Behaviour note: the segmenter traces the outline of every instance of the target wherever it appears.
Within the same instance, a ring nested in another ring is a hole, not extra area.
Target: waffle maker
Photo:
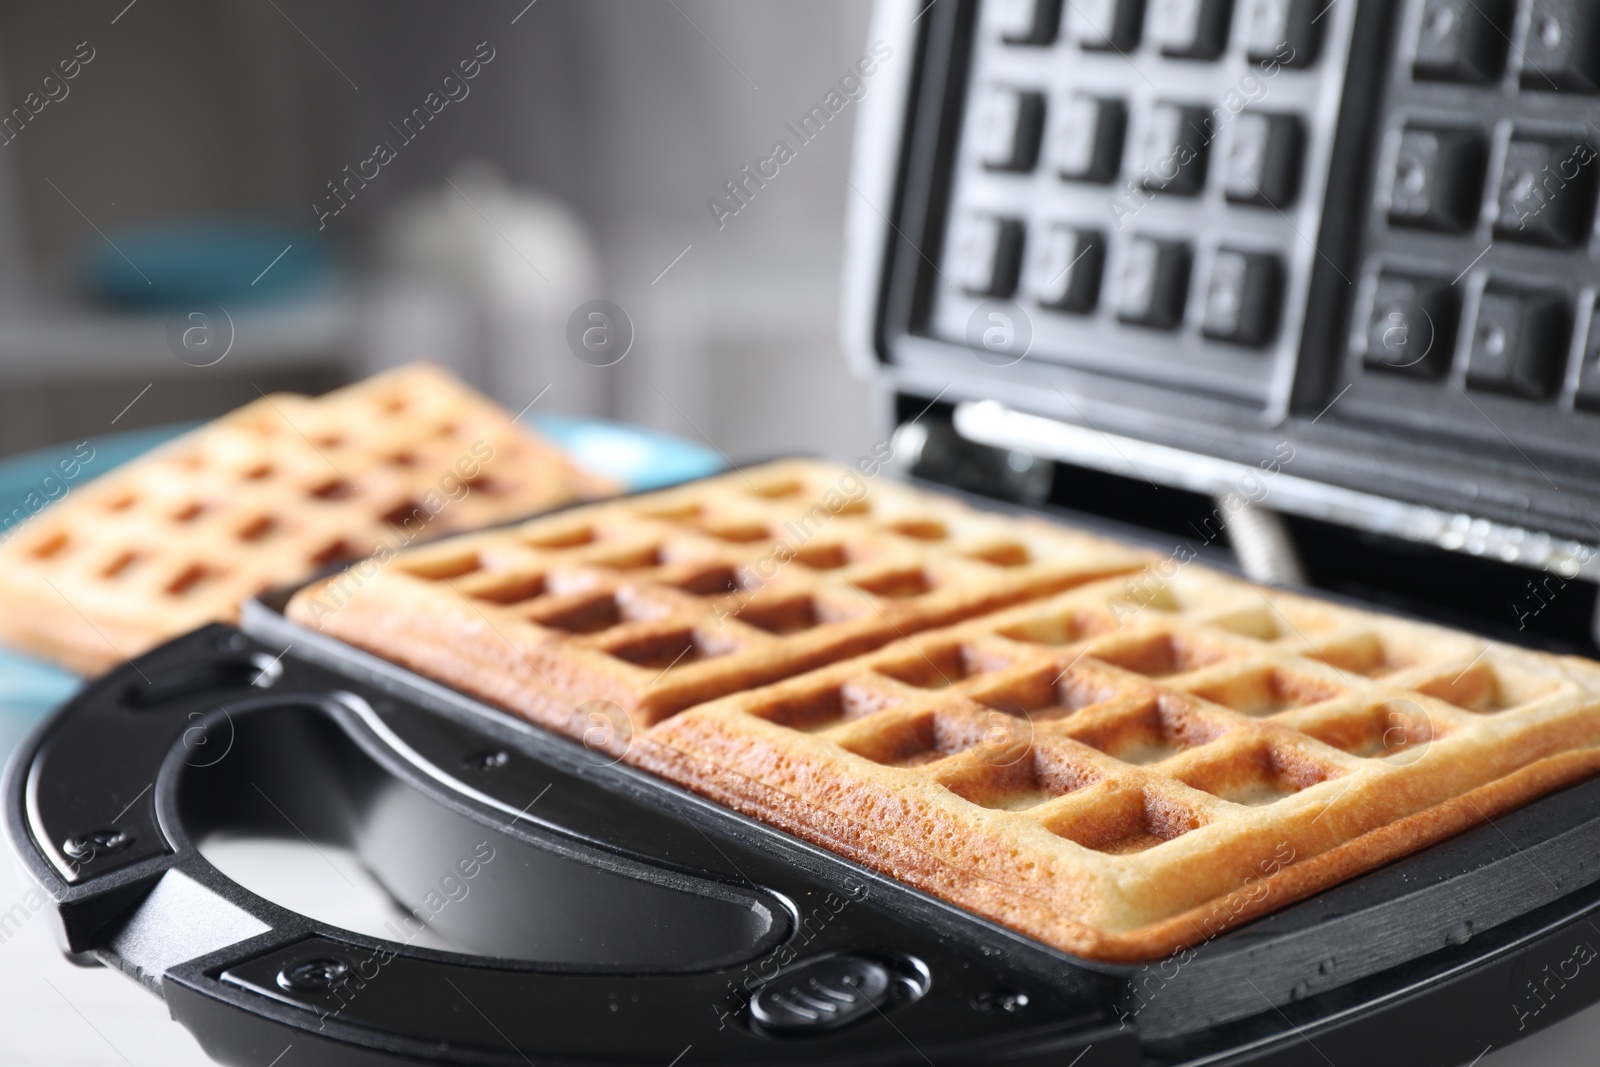
[[[1600,138],[1595,15],[1577,3],[1047,0],[883,0],[874,23],[876,68],[860,114],[845,323],[855,360],[882,386],[898,455],[924,480],[985,493],[981,506],[1046,513],[1167,549],[1174,533],[1224,567],[1228,537],[1246,571],[1294,569],[1334,594],[1385,591],[1390,606],[1546,647],[1594,652],[1588,631],[1596,470],[1582,455],[1600,440],[1600,416],[1591,413],[1592,194],[1578,148]],[[1165,960],[1129,967],[1073,959],[285,620],[283,591],[247,605],[241,627],[207,626],[90,683],[18,749],[4,783],[6,833],[52,906],[59,942],[75,961],[113,965],[157,994],[214,1058],[229,1064],[899,1063],[1208,1064],[1347,1062],[1466,1063],[1600,1000],[1600,780],[1581,784]],[[407,919],[386,939],[339,929],[273,904],[221,874],[200,847],[225,832],[292,837],[351,848],[390,895],[453,948],[422,947]],[[1514,598],[1537,578],[1548,600],[1537,611]]]

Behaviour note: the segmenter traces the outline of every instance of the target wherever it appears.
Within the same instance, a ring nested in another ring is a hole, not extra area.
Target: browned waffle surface
[[[965,624],[922,634],[855,659],[689,710],[651,729],[633,748],[634,762],[1066,951],[1124,962],[1162,956],[1459,831],[1600,767],[1600,667],[1237,582],[1191,566],[1166,581],[1113,579]]]
[[[558,729],[573,730],[575,707],[602,707],[616,720],[610,745],[621,752],[628,738],[683,708],[873,649],[897,638],[1141,567],[1149,557],[1119,545],[1038,521],[1007,519],[974,511],[958,502],[825,464],[795,461],[754,468],[663,492],[563,511],[519,526],[458,537],[307,588],[290,604],[292,617],[419,668]]]
[[[86,485],[35,517],[0,547],[0,640],[86,671],[98,671],[204,622],[235,617],[238,603],[267,587],[295,580],[333,561],[397,547],[447,531],[516,517],[608,491],[609,485],[578,470],[549,445],[512,422],[510,415],[433,366],[416,364],[316,398],[285,394],[264,397]]]
[[[1600,666],[1268,589],[1037,521],[977,513],[949,499],[820,464],[790,461],[654,494],[573,509],[509,528],[456,537],[303,589],[290,605],[291,617],[500,705],[1065,951],[1118,962],[1163,956],[1480,822],[1600,767]]]

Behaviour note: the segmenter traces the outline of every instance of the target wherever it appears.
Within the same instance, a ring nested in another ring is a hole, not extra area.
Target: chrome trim
[[[992,400],[961,402],[954,411],[954,428],[966,439],[993,447],[1024,450],[1039,456],[1212,495],[1243,491],[1245,486],[1265,484],[1265,495],[1257,499],[1278,510],[1555,574],[1600,582],[1600,547],[1485,519],[1326,484],[1279,471],[1272,475],[1252,465],[1202,455],[1017,411]]]
[[[841,340],[849,363],[859,377],[892,391],[895,375],[878,358],[876,338],[880,288],[895,201],[895,183],[909,105],[908,99],[914,65],[918,11],[927,9],[915,0],[876,0],[867,42],[883,40],[895,50],[893,56],[881,65],[879,75],[859,106],[853,144],[845,224],[841,297]]]

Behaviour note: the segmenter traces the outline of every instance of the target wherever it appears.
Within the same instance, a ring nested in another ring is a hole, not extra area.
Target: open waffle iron
[[[161,996],[212,1056],[226,1063],[1056,1063],[1466,1063],[1600,1000],[1600,781],[1576,785],[1164,961],[1127,966],[1076,960],[286,620],[286,594],[248,604],[242,624],[191,633],[87,685],[17,752],[4,785],[7,834],[51,901],[65,951],[119,968]],[[859,364],[893,394],[900,419],[926,414],[918,470],[1038,502],[1038,459],[1059,461],[1057,483],[1096,471],[1219,493],[1286,439],[1299,458],[1267,503],[1322,521],[1582,577],[1596,566],[1585,533],[1594,470],[1576,459],[1600,437],[1586,404],[1594,269],[1569,235],[1591,219],[1568,202],[1515,205],[1539,239],[1498,224],[1502,175],[1517,153],[1556,143],[1564,108],[1590,107],[1588,58],[1557,31],[1588,41],[1582,5],[1520,3],[1002,2],[885,0],[873,33],[891,46],[863,107],[852,234],[849,326]],[[288,835],[352,849],[397,902],[438,901],[428,925],[460,951],[345,931],[279,907],[228,879],[201,854],[200,842],[225,832]],[[1185,106],[1215,97],[1275,56],[1269,114],[1177,154],[1214,161],[1128,196],[1122,229],[1105,202],[1138,167],[1104,162],[1120,112],[1129,145],[1185,137]],[[1481,167],[1482,217],[1461,207],[1471,190],[1430,198],[1426,183]],[[1244,133],[1258,138],[1256,194],[1224,171]],[[1424,190],[1396,208],[1392,183],[1407,152],[1420,154]],[[1093,136],[1049,133],[1064,99]],[[1282,135],[1301,153],[1292,184],[1283,178]],[[1466,142],[1459,168],[1426,164]],[[1505,440],[1458,417],[1476,407]],[[1476,263],[1473,235],[1497,243]]]

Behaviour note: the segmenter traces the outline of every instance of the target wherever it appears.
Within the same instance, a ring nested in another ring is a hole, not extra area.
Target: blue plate
[[[613,478],[630,491],[648,489],[714,473],[725,465],[717,452],[671,436],[603,421],[551,415],[532,417],[535,428],[589,470]],[[24,731],[75,690],[82,679],[60,668],[0,647],[0,757],[9,752]],[[29,510],[30,493],[34,504],[48,497],[61,495],[61,462],[81,457],[77,442],[42,449],[0,461],[0,516],[12,515],[14,508]],[[194,424],[181,424],[100,437],[88,441],[94,454],[68,486],[71,490],[191,428]]]
[[[629,491],[641,491],[714,474],[726,466],[718,452],[679,438],[605,421],[553,415],[536,416],[532,417],[537,429],[586,469],[614,478]]]

